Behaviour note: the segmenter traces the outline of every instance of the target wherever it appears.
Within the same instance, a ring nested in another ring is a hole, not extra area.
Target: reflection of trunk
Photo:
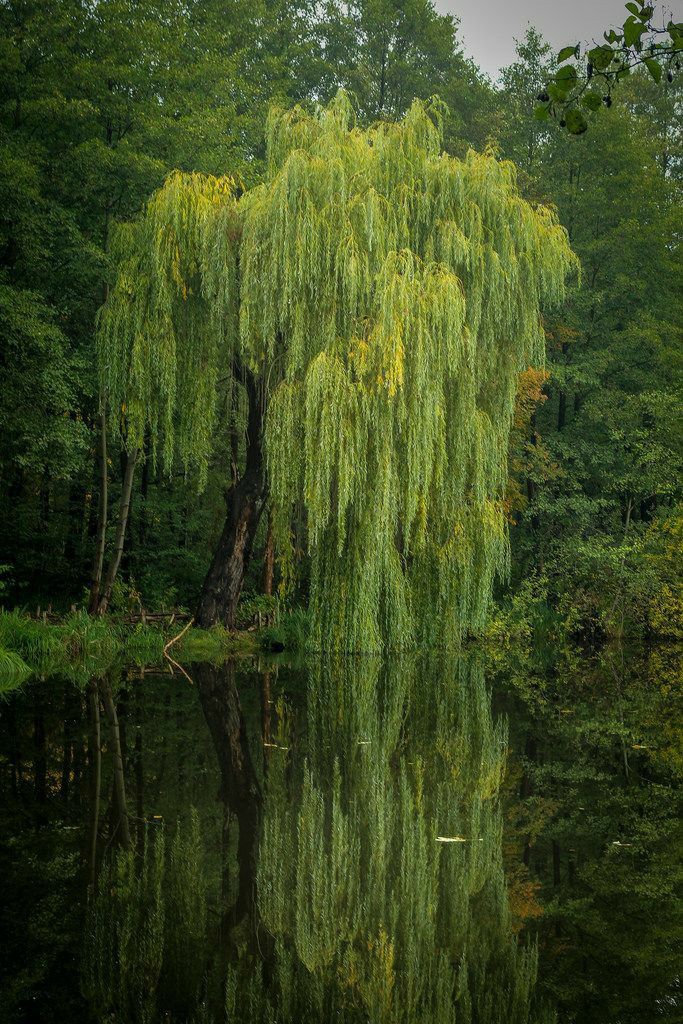
[[[10,746],[11,782],[11,789],[13,797],[18,797],[22,780],[22,764],[20,755],[16,721],[15,706],[14,701],[10,699],[3,710],[9,736]]]
[[[235,921],[239,922],[251,908],[255,898],[256,845],[260,812],[261,796],[249,750],[245,726],[236,686],[234,663],[217,668],[207,664],[195,666],[194,674],[204,714],[210,731],[216,752],[221,776],[220,798],[237,819],[239,830],[238,848],[239,888],[233,911]]]
[[[271,670],[267,669],[261,674],[262,688],[262,724],[263,740],[264,744],[270,744],[271,740],[271,707],[272,703],[271,694]],[[264,764],[266,763],[264,758]]]
[[[131,845],[127,807],[126,802],[125,781],[121,748],[121,739],[118,718],[109,682],[105,678],[102,682],[102,698],[108,721],[112,751],[114,782],[114,794],[116,806],[118,827],[121,845],[127,850]]]
[[[95,887],[97,859],[97,846],[101,784],[101,738],[99,696],[96,681],[92,680],[88,686],[88,696],[90,719],[90,733],[89,756],[91,776],[90,815],[90,832],[88,862],[89,868],[89,881],[91,886]]]
[[[270,755],[272,752],[272,733],[271,710],[272,705],[271,690],[271,681],[272,671],[268,667],[261,675],[262,726],[263,750],[263,770],[264,778],[267,778],[268,774]]]
[[[127,454],[123,478],[119,517],[114,548],[104,584],[102,595],[97,609],[99,614],[103,615],[107,609],[122,557],[126,530],[129,514],[134,473],[137,456],[137,449]]]
[[[245,381],[249,404],[245,474],[228,491],[228,512],[224,528],[211,564],[203,585],[195,618],[197,625],[206,628],[221,622],[229,628],[235,627],[237,605],[262,508],[264,487],[261,442],[261,408],[255,378],[248,372]]]
[[[135,739],[135,776],[136,798],[137,834],[138,850],[142,851],[144,847],[145,836],[144,803],[143,795],[144,789],[143,764],[142,743],[142,735],[139,725]]]
[[[43,714],[40,710],[34,717],[34,791],[36,800],[41,803],[45,803],[47,798],[47,763],[45,727]]]
[[[146,836],[146,827],[144,809],[144,785],[143,752],[142,705],[142,688],[138,686],[135,691],[135,732],[136,730],[134,749],[135,782],[137,826],[136,833],[138,852],[143,852]]]
[[[71,747],[69,725],[69,721],[66,716],[63,723],[63,747],[62,766],[60,786],[60,797],[64,802],[68,802],[68,795],[71,772]]]

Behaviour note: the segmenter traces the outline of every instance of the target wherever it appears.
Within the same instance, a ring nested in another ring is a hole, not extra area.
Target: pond
[[[479,653],[388,659],[291,660],[272,658],[169,667],[124,667],[89,682],[59,678],[31,679],[0,702],[0,864],[3,892],[0,1020],[11,1022],[374,1022],[639,1022],[680,1019],[680,727],[673,696],[681,666],[674,653],[616,651],[592,658],[576,656],[568,668],[544,678],[513,658],[487,663]]]

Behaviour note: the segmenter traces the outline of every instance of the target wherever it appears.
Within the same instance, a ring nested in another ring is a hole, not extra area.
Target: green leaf
[[[603,71],[610,65],[614,57],[614,50],[609,46],[603,45],[590,50],[588,54],[588,58],[597,71]]]
[[[588,93],[583,96],[581,101],[584,107],[589,110],[594,111],[600,108],[602,104],[602,97],[596,93]]]
[[[567,65],[558,70],[555,76],[556,81],[576,80],[577,76],[577,72],[575,67],[571,65]]]
[[[578,108],[573,108],[568,110],[565,116],[567,130],[574,135],[579,135],[587,131],[588,125],[585,116]]]
[[[577,79],[577,73],[576,68],[572,65],[564,65],[555,75],[553,84],[557,93],[553,94],[549,85],[549,92],[552,98],[560,99],[564,99],[576,85]]]
[[[658,85],[661,80],[662,74],[662,68],[658,61],[651,59],[646,59],[644,62],[651,76]]]
[[[646,30],[645,26],[634,18],[629,18],[624,24],[624,42],[627,47],[633,46],[640,42],[641,36]]]
[[[549,108],[547,104],[542,104],[535,107],[534,111],[534,115],[537,120],[542,121],[549,119]]]
[[[637,16],[640,12],[640,9],[637,4],[632,2],[625,3],[625,8]]]
[[[575,56],[578,48],[578,43],[577,46],[568,46],[564,47],[559,51],[558,56],[558,62],[562,62],[570,58]]]

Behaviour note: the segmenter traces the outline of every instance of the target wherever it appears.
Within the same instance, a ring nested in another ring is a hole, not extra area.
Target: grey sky
[[[465,50],[485,72],[496,79],[499,68],[513,62],[515,47],[513,38],[522,38],[529,24],[533,24],[556,49],[576,42],[596,39],[602,41],[602,32],[612,25],[622,24],[628,13],[624,8],[623,0],[434,0],[438,11],[455,14],[460,20],[460,37]],[[668,0],[663,9],[669,14],[673,11],[674,20],[680,20],[683,15],[683,0]],[[661,19],[662,4],[657,3],[656,22]]]

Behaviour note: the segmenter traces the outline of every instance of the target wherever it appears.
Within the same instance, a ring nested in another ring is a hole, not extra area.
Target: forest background
[[[637,72],[619,85],[612,105],[594,113],[589,132],[575,137],[533,114],[537,96],[556,68],[556,54],[532,28],[518,44],[517,57],[494,85],[461,50],[456,19],[438,13],[428,0],[359,0],[350,4],[281,0],[106,0],[93,6],[73,0],[13,0],[0,8],[0,604],[29,608],[87,603],[98,515],[98,386],[95,321],[112,273],[109,246],[113,222],[135,216],[173,168],[236,176],[248,187],[258,182],[265,161],[264,128],[269,106],[328,101],[341,86],[350,92],[361,124],[402,115],[415,97],[438,95],[448,105],[444,147],[455,155],[490,146],[517,164],[524,197],[556,206],[583,266],[582,284],[546,323],[547,363],[520,375],[507,500],[512,544],[512,574],[497,596],[507,627],[521,621],[592,634],[635,632],[681,638],[681,322],[680,260],[682,160],[680,75],[658,83]],[[226,493],[240,471],[242,454],[226,408],[203,496],[179,466],[170,476],[144,457],[135,478],[125,550],[112,609],[193,607],[226,515]],[[264,514],[244,591],[247,602],[272,589]],[[109,501],[114,509],[126,466],[119,424],[109,423]],[[306,600],[306,573],[289,603]]]

